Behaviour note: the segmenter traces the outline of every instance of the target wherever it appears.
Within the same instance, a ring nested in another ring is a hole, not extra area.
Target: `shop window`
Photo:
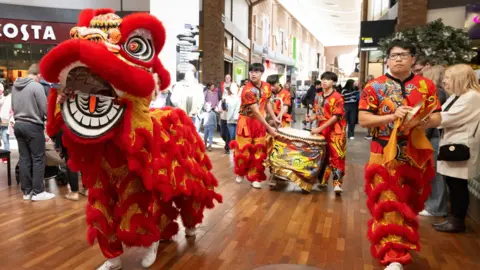
[[[0,45],[0,81],[3,81],[7,87],[11,87],[17,78],[27,76],[27,72],[30,65],[34,63],[39,63],[43,56],[53,48],[53,45],[29,44],[17,44],[5,43]]]
[[[280,29],[279,33],[280,45],[280,51],[283,55],[284,51],[284,30]]]
[[[262,42],[263,48],[269,48],[270,43],[269,41],[270,35],[270,31],[269,18],[265,16],[264,15],[262,22]]]
[[[224,10],[225,18],[228,19],[230,21],[232,21],[232,0],[225,0],[225,12]]]
[[[370,51],[368,54],[368,62],[371,63],[381,63],[385,60],[383,60],[383,55],[382,51]]]
[[[6,53],[6,49],[0,46],[0,83],[6,83],[7,73],[7,63],[6,58],[7,60]]]

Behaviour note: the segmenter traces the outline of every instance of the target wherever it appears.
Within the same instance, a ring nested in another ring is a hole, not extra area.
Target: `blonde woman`
[[[440,147],[438,156],[437,171],[444,176],[449,189],[449,197],[451,205],[451,215],[445,222],[434,224],[436,230],[442,232],[457,233],[465,231],[465,220],[469,204],[468,179],[474,178],[480,174],[480,161],[479,157],[480,145],[480,133],[478,129],[480,121],[480,87],[473,70],[470,66],[464,64],[460,64],[448,68],[445,74],[444,82],[445,90],[451,95],[442,107],[442,121],[440,127],[443,131],[440,142]]]
[[[448,211],[446,185],[444,177],[438,173],[431,181],[432,190],[428,200],[425,203],[425,209],[418,214],[422,216],[435,216],[442,217],[447,215]],[[433,81],[437,88],[437,95],[442,106],[447,99],[447,95],[443,87],[443,80],[445,72],[445,67],[438,65],[429,68],[424,71],[423,76]],[[432,128],[426,130],[426,135],[432,145],[434,152],[434,159],[436,163],[439,148],[440,136],[440,131],[436,128]]]

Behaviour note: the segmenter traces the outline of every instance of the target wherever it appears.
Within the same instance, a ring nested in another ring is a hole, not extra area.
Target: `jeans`
[[[4,150],[10,151],[9,134],[8,130],[10,128],[7,126],[1,126],[0,128],[1,132],[2,140],[4,146]]]
[[[354,137],[354,132],[357,120],[358,108],[356,103],[347,103],[344,105],[345,111],[346,119],[348,126],[348,138],[353,137]]]
[[[292,121],[295,122],[296,122],[295,112],[296,104],[296,100],[294,99],[292,99],[291,104],[291,111]]]
[[[28,195],[33,191],[34,195],[44,192],[45,188],[44,182],[45,164],[45,138],[43,125],[35,124],[27,122],[17,121],[14,127],[14,133],[18,142],[19,152],[19,174],[22,190],[24,195]]]
[[[236,132],[237,124],[235,123],[228,123],[227,125],[230,138],[230,140],[235,140],[236,138]]]
[[[200,118],[199,120],[197,116],[192,116],[191,118],[194,125],[198,134],[199,130],[200,132],[200,125],[201,123]]]
[[[70,186],[71,192],[78,192],[79,190],[79,180],[78,173],[76,172],[71,171],[71,170],[68,166],[68,162],[69,158],[67,150],[63,144],[62,141],[63,132],[59,132],[55,137],[55,143],[62,148],[61,149],[61,150],[65,160],[67,173],[67,179]]]
[[[469,204],[469,200],[468,181],[465,179],[461,179],[447,176],[445,177],[449,190],[451,209],[452,216],[457,219],[461,221],[465,220],[467,213]]]
[[[206,146],[211,146],[213,143],[213,137],[214,131],[216,126],[204,126],[204,141]],[[207,141],[208,139],[208,143],[207,145]]]
[[[221,125],[220,123],[221,131],[221,136],[225,143],[225,150],[228,151],[229,151],[229,143],[231,139],[230,140],[230,135],[228,130],[227,121],[228,120],[221,120]]]
[[[432,179],[431,184],[432,190],[430,195],[428,199],[425,203],[425,210],[431,214],[435,216],[446,216],[448,212],[447,192],[446,187],[445,179],[443,175],[436,173],[434,179]],[[439,144],[440,138],[434,137],[430,139],[434,152],[433,154],[434,158],[435,170],[436,170],[437,159],[439,148]]]

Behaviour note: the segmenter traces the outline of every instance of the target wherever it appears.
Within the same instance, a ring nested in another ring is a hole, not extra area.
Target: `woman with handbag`
[[[432,190],[428,199],[425,203],[425,208],[418,214],[422,216],[433,216],[442,217],[447,216],[448,210],[447,187],[444,176],[437,172],[431,183]],[[441,105],[445,103],[447,99],[447,94],[443,87],[443,81],[445,72],[445,68],[440,65],[436,65],[427,69],[423,73],[424,77],[433,81],[437,89],[437,95]],[[440,137],[440,130],[436,128],[431,128],[426,130],[426,136],[432,145],[434,151],[433,155],[436,163],[439,149]]]
[[[464,64],[460,64],[448,68],[445,74],[444,83],[445,89],[451,96],[442,107],[442,121],[439,128],[444,130],[441,136],[437,167],[437,171],[444,176],[449,189],[449,196],[451,207],[451,215],[445,222],[434,224],[435,229],[440,232],[457,233],[465,231],[465,220],[469,204],[468,179],[474,178],[480,174],[480,160],[479,156],[480,146],[480,134],[477,133],[480,121],[480,86],[471,67]]]

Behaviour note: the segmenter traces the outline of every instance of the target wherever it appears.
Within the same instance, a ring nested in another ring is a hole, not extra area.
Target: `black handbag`
[[[436,160],[442,161],[457,162],[468,161],[470,158],[470,149],[467,145],[463,144],[448,144],[440,147],[438,155]],[[459,97],[457,95],[452,101],[452,102],[447,105],[444,112],[448,111],[453,104],[457,101]],[[476,132],[478,128],[478,123],[474,132],[473,137],[475,137]]]
[[[439,148],[439,153],[437,157],[437,160],[442,161],[448,161],[455,162],[468,161],[470,158],[470,151],[469,147],[463,144],[447,144],[449,145],[444,145]]]

